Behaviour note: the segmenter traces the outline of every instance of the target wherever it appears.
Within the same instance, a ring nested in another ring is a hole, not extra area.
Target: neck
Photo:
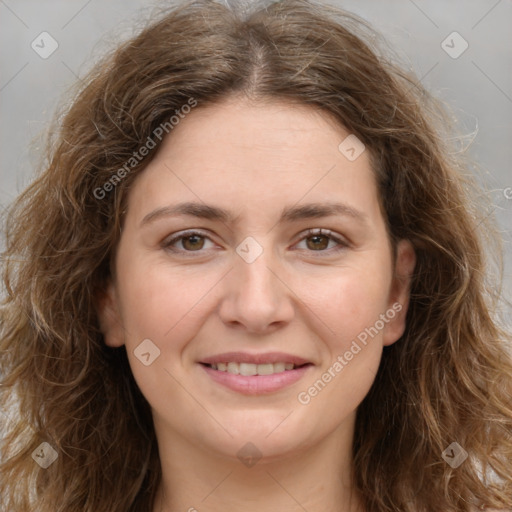
[[[364,512],[361,498],[354,489],[351,468],[351,436],[344,436],[341,431],[334,433],[319,444],[269,459],[263,456],[255,464],[242,462],[236,458],[228,457],[191,446],[186,439],[163,442],[160,435],[159,448],[162,467],[162,479],[152,512],[226,512],[242,510],[249,512],[265,510],[279,510],[285,512]]]

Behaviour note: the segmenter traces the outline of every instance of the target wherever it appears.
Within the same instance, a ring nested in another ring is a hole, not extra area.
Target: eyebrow
[[[163,218],[179,216],[192,216],[198,218],[219,221],[228,224],[235,224],[238,220],[240,216],[235,216],[229,211],[225,209],[211,205],[195,202],[184,202],[176,204],[160,207],[147,214],[143,219],[141,223],[141,227]],[[310,203],[298,206],[292,206],[284,208],[279,219],[280,223],[297,221],[306,219],[319,218],[331,216],[348,216],[364,224],[367,222],[367,216],[362,212],[349,205],[341,203],[329,203]]]

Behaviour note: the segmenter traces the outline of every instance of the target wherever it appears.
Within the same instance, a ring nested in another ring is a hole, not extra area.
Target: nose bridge
[[[263,292],[268,291],[264,289],[273,285],[271,277],[274,277],[268,268],[275,264],[273,251],[271,245],[271,236],[258,236],[258,239],[248,235],[236,248],[236,253],[239,257],[235,259],[235,271],[240,277],[241,282],[249,287],[252,292],[258,291]]]
[[[251,308],[258,308],[261,312],[274,309],[276,305],[277,295],[282,292],[277,285],[275,276],[270,270],[273,260],[270,247],[265,249],[253,260],[248,260],[240,257],[235,264],[235,273],[239,275],[238,288],[238,297],[249,303],[254,303]]]
[[[251,294],[258,294],[265,295],[270,294],[268,298],[272,298],[275,286],[275,276],[270,270],[272,267],[272,258],[269,250],[265,251],[253,261],[248,262],[242,258],[236,264],[236,270],[241,277],[240,281],[242,285],[242,291],[246,291]]]
[[[237,248],[237,254],[234,261],[234,267],[229,277],[229,285],[220,310],[223,321],[233,323],[242,324],[251,331],[263,330],[272,324],[280,323],[289,321],[293,315],[293,309],[287,289],[275,274],[279,272],[276,260],[270,246],[263,247],[263,243],[245,239]]]

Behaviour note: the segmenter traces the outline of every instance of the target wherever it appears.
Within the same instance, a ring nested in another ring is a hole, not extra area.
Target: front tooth
[[[292,363],[285,363],[285,365],[284,369],[287,370],[292,370],[294,366],[294,364]]]
[[[240,372],[240,371],[238,363],[232,362],[231,362],[227,364],[227,372],[229,373],[238,375]]]
[[[239,367],[239,371],[240,375],[246,376],[250,376],[257,375],[257,367],[258,365],[250,363],[240,363]]]
[[[284,372],[286,368],[286,364],[284,363],[274,363],[273,368],[274,366],[274,373],[277,373]]]
[[[257,367],[257,374],[260,375],[271,375],[276,372],[275,367],[276,365],[275,365],[271,363],[267,363],[269,364],[258,364]]]

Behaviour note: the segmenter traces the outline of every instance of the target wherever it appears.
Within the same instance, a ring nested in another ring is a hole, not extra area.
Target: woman
[[[11,415],[2,444],[1,491],[5,511],[215,511],[224,510],[462,511],[512,507],[512,363],[507,348],[509,338],[496,321],[483,250],[484,221],[442,133],[443,114],[418,83],[391,65],[364,40],[365,26],[348,13],[302,0],[285,0],[244,13],[213,2],[199,1],[176,7],[95,67],[64,118],[49,152],[49,165],[13,205],[7,221],[4,281],[7,293],[2,310],[2,408]]]

